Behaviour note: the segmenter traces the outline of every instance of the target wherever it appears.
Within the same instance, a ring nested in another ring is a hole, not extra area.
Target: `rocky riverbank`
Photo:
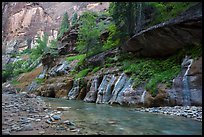
[[[63,118],[63,112],[61,111],[66,111],[69,109],[63,108],[50,109],[43,101],[43,100],[38,97],[30,95],[24,94],[11,94],[3,93],[2,96],[2,134],[5,135],[59,135],[75,135],[80,134],[78,129],[74,123],[68,120]]]
[[[64,112],[69,111],[70,107],[60,107],[52,108],[47,104],[39,97],[32,94],[29,95],[25,93],[21,93],[13,94],[3,93],[2,96],[2,134],[5,135],[79,135],[83,134],[81,131],[80,125],[77,125],[73,120],[65,118]],[[130,110],[134,111],[138,111],[154,113],[160,114],[171,115],[183,116],[187,118],[191,118],[198,121],[202,121],[202,107],[189,106],[183,107],[185,106],[175,106],[173,107],[165,107],[143,108],[135,108]]]
[[[144,112],[156,113],[160,114],[171,115],[182,116],[187,118],[191,118],[195,120],[203,122],[202,121],[202,107],[190,106],[176,106],[172,107],[160,107],[144,108],[137,108],[133,110]]]

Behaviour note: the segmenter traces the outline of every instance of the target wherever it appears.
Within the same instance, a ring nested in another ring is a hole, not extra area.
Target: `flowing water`
[[[158,114],[154,114],[146,112],[141,112],[133,111],[133,109],[129,107],[124,107],[116,105],[112,106],[111,105],[103,104],[87,103],[82,101],[76,100],[71,100],[52,98],[42,97],[44,101],[48,103],[53,107],[71,107],[70,111],[63,111],[63,119],[69,120],[75,123],[80,130],[80,134],[93,134],[116,135],[202,135],[202,123],[194,120],[183,117],[174,116]]]
[[[185,63],[187,64],[188,62],[189,64],[187,67],[187,69],[184,75],[183,80],[183,87],[184,101],[183,105],[187,106],[191,105],[190,102],[190,91],[188,81],[188,72],[192,64],[193,60],[192,59],[188,59],[188,61],[187,59]]]
[[[145,89],[141,97],[141,101],[140,102],[144,103],[144,98],[146,94],[146,90]]]

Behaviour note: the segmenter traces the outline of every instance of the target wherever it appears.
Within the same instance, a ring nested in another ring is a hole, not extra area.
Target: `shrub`
[[[2,74],[2,81],[4,82],[13,76],[13,71],[14,67],[12,63],[7,64],[5,65],[5,69],[3,69]]]
[[[147,6],[153,7],[155,10],[153,14],[155,15],[153,21],[148,25],[150,26],[163,22],[175,17],[180,14],[186,10],[191,6],[196,3],[194,2],[146,2]]]
[[[19,82],[15,79],[14,78],[11,82],[11,84],[16,85],[21,83]]]
[[[35,80],[37,84],[41,84],[45,82],[45,79],[41,78],[35,78]]]
[[[103,48],[105,50],[107,50],[114,47],[119,46],[120,40],[118,35],[116,34],[120,32],[117,31],[117,28],[115,24],[111,24],[108,28],[109,35],[107,41],[104,43]]]

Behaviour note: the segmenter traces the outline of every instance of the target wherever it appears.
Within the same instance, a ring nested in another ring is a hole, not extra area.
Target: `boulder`
[[[114,48],[114,49],[109,50],[105,52],[100,53],[96,55],[94,55],[90,57],[86,60],[85,59],[86,63],[85,63],[88,67],[89,65],[98,66],[104,63],[105,58],[108,57],[116,55],[118,52],[119,54],[119,49],[118,48]]]
[[[53,77],[55,78],[50,78],[46,80],[44,84],[40,85],[37,89],[32,90],[32,93],[35,93],[37,95],[48,97],[62,98],[66,98],[67,100],[67,95],[72,87],[73,83],[73,79],[72,78],[62,77]]]
[[[62,61],[53,67],[48,71],[49,76],[54,76],[52,77],[57,76],[61,76],[67,74],[68,74],[69,66],[68,62],[63,60]]]
[[[96,76],[94,77],[92,78],[94,79],[90,79],[92,80],[88,82],[92,85],[91,86],[89,90],[84,99],[85,102],[95,103],[97,98],[98,86],[99,88],[100,80],[99,81],[100,78]],[[89,85],[88,83],[87,85]]]
[[[71,89],[67,95],[69,100],[76,99],[79,93],[80,88],[79,90],[80,87],[79,86],[80,79],[76,79],[78,80],[74,80],[73,85]]]
[[[189,86],[191,93],[191,105],[199,106],[202,105],[202,57],[198,58],[200,59],[194,61],[194,62],[189,70],[188,76],[189,78]]]

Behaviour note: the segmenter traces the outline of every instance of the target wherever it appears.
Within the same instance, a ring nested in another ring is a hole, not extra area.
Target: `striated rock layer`
[[[133,82],[130,77],[125,74],[118,71],[112,71],[98,75],[94,76],[90,76],[83,78],[74,80],[73,78],[67,77],[58,76],[52,77],[46,80],[45,83],[35,90],[33,91],[39,95],[49,97],[57,97],[62,98],[84,100],[82,101],[93,103],[98,103],[129,105],[148,107],[171,106],[202,106],[202,57],[198,58],[197,60],[193,60],[187,57],[182,61],[182,70],[178,76],[174,78],[173,83],[171,89],[164,84],[158,84],[157,88],[158,92],[156,96],[152,96],[149,92],[145,90],[144,85],[141,85],[136,88],[133,88]],[[191,64],[188,63],[192,60]],[[185,85],[187,81],[188,85]]]

